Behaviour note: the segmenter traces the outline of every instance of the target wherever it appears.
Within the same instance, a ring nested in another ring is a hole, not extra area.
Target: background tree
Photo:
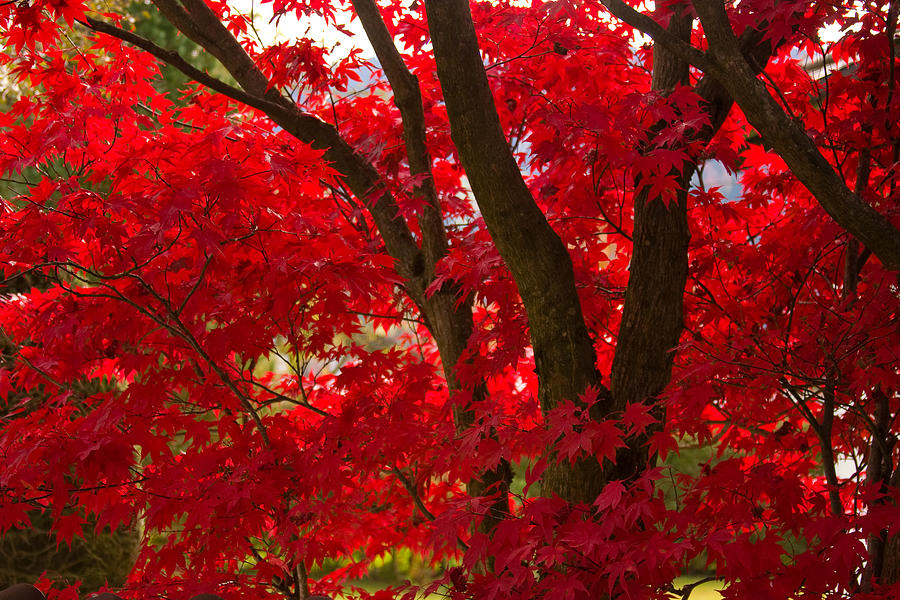
[[[80,582],[79,589],[82,593],[95,592],[104,585],[121,586],[133,564],[139,535],[137,522],[113,532],[93,532],[95,522],[88,517],[82,538],[72,540],[70,544],[58,544],[51,526],[53,521],[50,510],[29,513],[27,526],[5,532],[0,540],[0,560],[5,566],[0,574],[0,587],[7,587],[21,581],[34,581],[42,575],[65,586]],[[216,63],[201,54],[198,47],[178,35],[177,31],[147,3],[106,3],[92,5],[100,8],[113,6],[142,33],[175,45],[179,51],[191,56],[201,67],[215,69]],[[47,289],[48,282],[32,272],[17,276],[10,272],[3,291],[14,294],[27,293],[34,288]],[[175,68],[165,68],[155,83],[158,89],[167,93],[177,102],[188,80]],[[24,170],[24,180],[35,180],[47,174],[47,168],[56,173],[66,172],[68,165],[57,164]],[[2,197],[14,199],[27,189],[21,180],[6,180]],[[5,110],[24,93],[30,93],[26,86],[7,86],[5,98]],[[83,30],[66,34],[66,42],[73,48],[79,45],[88,47]],[[96,382],[81,382],[79,393],[89,396],[103,385]],[[12,392],[7,399],[7,410],[24,399]],[[12,347],[5,353],[8,368],[14,360],[16,348]],[[39,399],[29,398],[30,404],[36,404]]]
[[[93,519],[87,518],[80,538],[71,540],[70,544],[59,544],[52,530],[54,520],[51,510],[35,510],[29,512],[21,527],[6,530],[0,538],[0,587],[5,588],[23,581],[36,581],[42,576],[69,586],[78,584],[81,592],[93,592],[105,585],[122,586],[133,563],[139,538],[133,527],[121,528],[115,531],[94,531]],[[33,389],[30,395],[10,389],[2,405],[7,418],[24,414],[42,401],[43,394]],[[10,295],[26,293],[35,288],[46,289],[46,282],[32,273],[10,279],[4,286],[4,302],[10,302]],[[19,348],[4,338],[2,358],[5,370],[14,366]],[[95,393],[104,386],[99,381],[81,381],[77,387],[81,394],[88,395]]]

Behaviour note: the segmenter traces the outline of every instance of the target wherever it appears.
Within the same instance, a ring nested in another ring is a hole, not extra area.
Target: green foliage
[[[176,51],[190,63],[200,69],[208,72],[218,79],[234,84],[233,80],[224,68],[209,54],[192,41],[180,33],[152,4],[149,0],[136,0],[127,6],[126,13],[134,19],[134,31],[139,35],[150,40],[167,49]],[[177,101],[187,87],[195,85],[179,70],[166,64],[160,67],[161,75],[154,84],[155,88],[170,97],[173,101]]]
[[[31,528],[10,530],[0,538],[0,589],[19,583],[35,582],[42,574],[63,586],[80,582],[79,591],[83,594],[95,591],[105,584],[111,586],[121,586],[134,563],[139,536],[135,530],[121,529],[111,533],[108,528],[99,534],[94,532],[94,524],[89,521],[83,528],[84,537],[74,536],[70,547],[63,543],[57,544],[56,536],[51,530],[52,519],[49,511],[36,511],[30,514]]]
[[[683,440],[677,453],[670,453],[662,463],[664,476],[657,484],[659,490],[663,493],[667,507],[674,510],[678,510],[680,506],[680,498],[684,491],[684,481],[694,481],[700,474],[704,465],[713,465],[723,457],[717,455],[717,447],[713,444],[705,445],[693,443],[687,439]],[[711,566],[707,565],[706,553],[702,553],[684,566],[684,572],[691,574],[705,574],[711,572]],[[693,592],[692,598],[698,598],[699,590]],[[719,598],[716,594],[710,597]]]
[[[51,531],[52,519],[50,511],[36,510],[29,514],[31,527],[9,530],[0,537],[0,589],[19,583],[34,583],[42,574],[63,586],[81,582],[79,588],[82,593],[94,592],[105,584],[115,586],[122,584],[134,562],[140,536],[136,530],[122,529],[112,532],[107,528],[99,533],[95,531],[95,521],[89,519],[82,529],[83,536],[75,536],[70,545],[57,542],[56,535]],[[48,281],[34,272],[23,272],[10,277],[0,286],[0,294],[25,293],[34,288],[47,289]],[[0,406],[5,412],[22,403],[26,403],[26,408],[37,399],[33,389],[31,395],[12,390],[5,401],[0,398]],[[10,368],[17,351],[0,329],[0,367]],[[73,397],[86,397],[109,384],[94,380],[84,380],[72,386]]]

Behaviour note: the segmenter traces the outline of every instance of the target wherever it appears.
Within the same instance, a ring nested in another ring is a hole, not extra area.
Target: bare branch
[[[614,16],[638,30],[647,35],[656,42],[665,46],[667,50],[681,60],[705,72],[709,71],[709,63],[705,54],[692,46],[686,41],[666,29],[649,16],[642,13],[629,6],[622,0],[601,0],[605,6]]]
[[[422,197],[427,204],[421,219],[423,246],[429,278],[433,275],[434,265],[447,252],[447,242],[441,209],[431,170],[431,159],[427,149],[424,111],[418,78],[410,72],[393,41],[374,0],[353,0],[354,7],[394,93],[394,101],[400,112],[403,125],[405,145],[412,177],[420,176],[424,178],[415,188],[416,194]]]
[[[255,108],[265,113],[275,108],[271,103],[261,98],[254,96],[217,79],[194,67],[176,52],[159,46],[150,40],[106,22],[87,16],[84,21],[78,22],[95,31],[109,35],[142,49],[167,64],[177,69],[195,81],[221,94],[248,106]]]

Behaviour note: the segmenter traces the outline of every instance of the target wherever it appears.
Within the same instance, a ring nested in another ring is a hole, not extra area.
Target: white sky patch
[[[822,28],[818,31],[821,41],[827,44],[835,43],[847,34],[853,32],[859,32],[863,26],[859,20],[853,22],[850,26],[842,28],[839,24],[835,23],[829,24]],[[862,16],[857,12],[857,17]]]
[[[334,61],[344,58],[355,48],[360,48],[363,52],[363,56],[372,57],[374,53],[358,19],[352,18],[350,12],[344,13],[345,17],[340,24],[354,35],[349,37],[328,25],[323,18],[313,15],[298,20],[293,13],[284,15],[276,25],[272,18],[272,5],[255,0],[230,0],[230,5],[236,10],[246,15],[253,14],[255,26],[263,44],[268,44],[287,41],[301,37],[307,37],[316,41],[329,50],[329,56]],[[848,32],[836,23],[827,25],[819,31],[820,39],[826,43],[834,43]],[[649,37],[636,30],[632,45],[639,47],[653,42]],[[655,0],[646,0],[636,7],[646,14],[652,13],[655,7]],[[522,0],[518,3],[526,7],[531,0]],[[861,5],[857,3],[857,13],[861,10]],[[610,22],[616,19],[609,14]]]
[[[273,19],[272,5],[255,0],[230,0],[229,5],[235,10],[247,16],[252,14],[255,27],[262,43],[266,45],[283,42],[305,37],[315,41],[328,50],[329,59],[334,63],[346,57],[356,48],[361,48],[363,57],[373,57],[374,53],[358,19],[352,17],[350,13],[344,13],[345,18],[339,24],[354,35],[349,36],[328,25],[322,17],[312,15],[299,19],[292,13],[285,14],[276,23]]]

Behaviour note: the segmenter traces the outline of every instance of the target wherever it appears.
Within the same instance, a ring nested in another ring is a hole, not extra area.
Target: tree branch
[[[688,42],[669,31],[649,16],[642,13],[627,5],[623,0],[600,0],[609,12],[619,19],[650,37],[653,41],[662,45],[677,58],[705,72],[707,71],[710,65],[705,54],[692,46]]]
[[[164,48],[143,37],[109,23],[87,16],[84,21],[78,21],[84,26],[96,31],[124,41],[147,52],[161,61],[177,69],[195,81],[223,95],[248,106],[255,108],[265,113],[280,108],[266,100],[250,94],[217,79],[191,65],[176,51]]]
[[[440,205],[431,170],[431,160],[426,144],[425,116],[418,78],[410,72],[393,41],[374,0],[353,0],[354,8],[394,93],[394,101],[401,114],[405,145],[409,162],[410,172],[413,177],[421,176],[423,180],[415,186],[415,193],[425,201],[426,205],[420,221],[428,278],[433,277],[435,263],[447,252],[447,241]]]
[[[261,111],[296,138],[318,149],[324,150],[324,159],[335,166],[350,190],[366,204],[379,230],[389,253],[398,263],[398,271],[409,283],[413,281],[422,259],[417,245],[391,194],[387,191],[377,170],[355,151],[338,133],[335,128],[311,115],[301,112],[294,103],[260,80],[262,73],[258,68],[246,64],[247,59],[251,60],[231,34],[219,22],[219,27],[204,31],[202,35],[196,31],[195,19],[201,19],[206,12],[212,14],[209,8],[190,5],[198,17],[188,13],[172,0],[156,0],[157,7],[184,33],[221,61],[234,60],[234,64],[223,63],[243,90],[228,85],[195,68],[174,51],[165,49],[142,37],[107,23],[90,18],[86,21],[90,28],[125,41],[146,51],[211,89]]]
[[[366,205],[390,254],[397,262],[397,271],[405,280],[406,291],[423,312],[430,331],[438,346],[449,388],[459,388],[454,367],[465,348],[472,329],[471,309],[468,303],[460,302],[457,289],[448,288],[426,298],[425,291],[432,280],[436,263],[447,251],[446,237],[425,143],[424,113],[417,80],[406,68],[390,37],[374,3],[364,0],[358,3],[367,23],[374,28],[373,41],[396,95],[403,119],[411,172],[427,177],[419,188],[424,193],[427,205],[420,222],[424,248],[419,248],[393,197],[383,184],[380,174],[342,138],[334,127],[310,115],[301,112],[295,104],[272,88],[240,44],[201,0],[184,0],[181,5],[175,0],[153,0],[161,11],[177,28],[219,60],[244,90],[234,88],[193,67],[179,55],[135,34],[93,19],[89,23],[90,27],[141,48],[211,89],[258,109],[296,138],[324,151],[324,159],[333,164],[352,193]],[[497,472],[508,473],[507,464]]]
[[[426,0],[425,4],[438,72],[450,121],[451,136],[490,234],[500,254],[512,273],[526,309],[539,379],[539,400],[544,410],[550,410],[566,398],[577,403],[588,387],[600,387],[600,374],[595,370],[593,342],[588,333],[576,288],[572,263],[565,245],[550,225],[524,181],[501,126],[478,44],[468,0]],[[563,465],[549,469],[542,481],[547,494],[557,493],[569,501],[593,501],[598,492],[600,465],[595,459],[588,459],[573,466]],[[558,477],[549,475],[550,471],[558,472]]]
[[[767,90],[741,52],[738,42],[731,28],[724,6],[720,0],[692,0],[702,23],[709,43],[708,59],[710,63],[707,72],[717,78],[741,108],[749,121],[762,135],[764,139],[784,160],[793,173],[813,195],[830,216],[869,248],[891,270],[900,270],[900,231],[850,189],[841,177],[827,161],[799,123],[791,119]]]
[[[270,86],[268,80],[239,42],[228,30],[215,13],[201,0],[181,0],[180,5],[177,0],[152,0],[161,12],[185,35],[215,57],[247,92],[259,97],[268,97],[277,101],[286,101],[275,88]]]
[[[785,161],[790,169],[834,220],[866,245],[890,270],[900,270],[900,231],[850,189],[821,153],[800,125],[790,118],[757,78],[758,70],[749,64],[731,28],[722,0],[692,0],[709,42],[709,49],[705,54],[667,32],[651,18],[629,7],[621,0],[601,0],[613,15],[646,34],[678,57],[717,79],[742,109],[750,123]]]
[[[659,422],[663,422],[664,409],[657,399],[670,381],[675,348],[683,330],[683,300],[688,271],[688,251],[690,236],[687,215],[689,181],[696,168],[696,161],[685,160],[682,168],[672,171],[675,198],[668,202],[638,184],[634,200],[633,245],[629,278],[610,376],[613,411],[623,411],[632,403],[648,403]],[[651,89],[666,94],[689,82],[689,64],[662,45],[654,47]],[[643,437],[616,452],[615,464],[605,472],[607,482],[612,479],[631,481],[647,468],[650,456]],[[672,16],[666,33],[681,40],[690,39],[693,16]],[[650,141],[642,151],[652,150],[654,136],[672,124],[668,121],[660,121],[651,128]],[[717,103],[708,105],[710,112],[719,108]],[[713,134],[711,130],[692,135]]]
[[[374,0],[351,0],[394,93],[394,101],[401,114],[404,138],[411,174],[424,179],[416,186],[414,192],[426,202],[420,221],[425,268],[424,279],[429,283],[433,280],[436,264],[447,253],[447,238],[440,205],[432,174],[431,160],[426,143],[425,117],[419,81],[409,70],[397,49]],[[422,296],[420,303],[438,347],[448,388],[455,392],[462,388],[457,372],[456,366],[466,347],[473,328],[473,322],[470,303],[462,300],[460,291],[456,285],[446,285],[429,297]],[[472,497],[482,496],[490,489],[498,495],[488,515],[481,522],[482,531],[490,532],[501,519],[508,514],[508,494],[512,473],[508,461],[503,460],[496,468],[483,473],[467,482],[467,491]],[[475,424],[475,416],[470,403],[453,411],[456,431],[461,433]],[[472,403],[482,400],[487,396],[487,386],[482,381],[471,386]],[[485,435],[496,438],[494,431]]]

